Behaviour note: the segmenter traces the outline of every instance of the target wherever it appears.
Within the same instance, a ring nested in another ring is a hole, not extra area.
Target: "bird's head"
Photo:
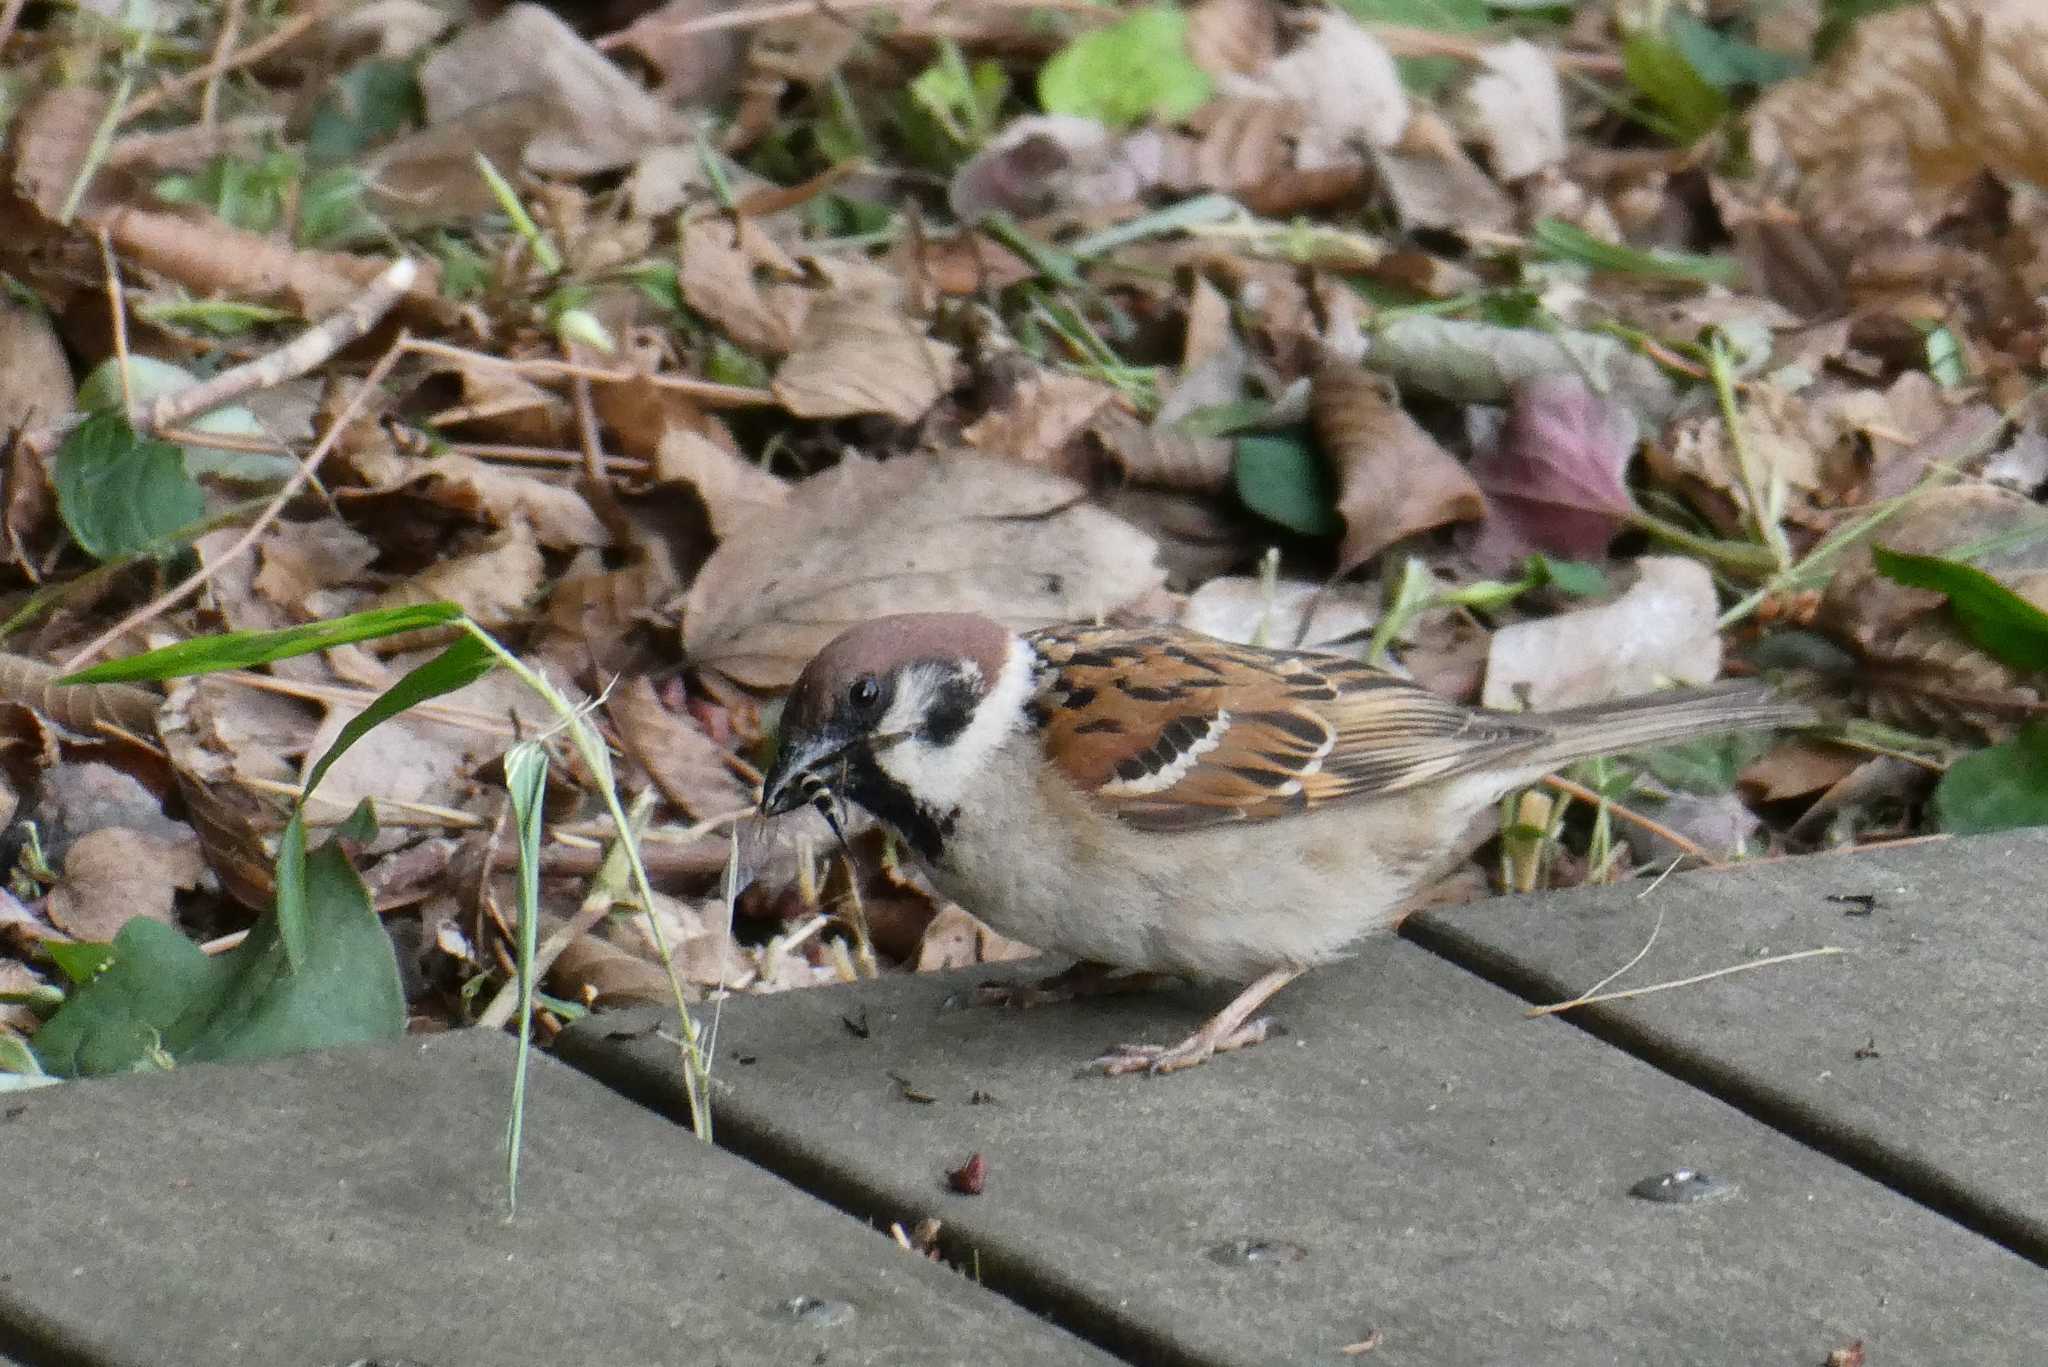
[[[970,614],[911,614],[881,618],[849,629],[827,645],[800,673],[783,712],[779,750],[764,781],[760,812],[771,817],[835,797],[857,804],[894,829],[922,854],[935,858],[964,794],[1001,744],[1023,721],[1032,686],[1031,654],[1023,642],[993,620]]]

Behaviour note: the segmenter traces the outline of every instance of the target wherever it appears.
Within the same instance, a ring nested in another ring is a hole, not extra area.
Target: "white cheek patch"
[[[994,684],[980,700],[966,726],[950,742],[936,746],[921,738],[916,731],[932,701],[937,681],[927,675],[912,675],[889,710],[882,731],[905,736],[876,753],[877,766],[934,811],[958,807],[997,751],[1025,721],[1025,706],[1033,687],[1031,654],[1021,641],[1013,640],[1001,671]]]

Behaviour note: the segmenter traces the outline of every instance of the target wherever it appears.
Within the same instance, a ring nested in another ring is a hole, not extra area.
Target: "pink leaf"
[[[1626,409],[1595,393],[1577,375],[1551,375],[1520,382],[1513,393],[1507,418],[1494,442],[1474,458],[1469,471],[1485,494],[1487,519],[1471,550],[1474,557],[1488,572],[1502,570],[1533,551],[1596,560],[1635,508],[1623,478],[1636,444],[1636,421]]]

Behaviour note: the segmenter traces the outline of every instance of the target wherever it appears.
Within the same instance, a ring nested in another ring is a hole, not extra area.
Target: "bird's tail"
[[[1655,693],[1541,714],[1550,736],[1531,757],[1531,768],[1541,766],[1548,772],[1585,759],[1742,730],[1813,725],[1819,717],[1807,704],[1778,696],[1762,684],[1740,684],[1726,687]]]

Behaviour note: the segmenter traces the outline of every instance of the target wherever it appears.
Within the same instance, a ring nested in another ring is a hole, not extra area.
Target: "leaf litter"
[[[313,854],[334,937],[294,948],[269,929],[280,840],[316,759],[373,698],[449,640],[445,624],[99,701],[48,685],[55,670],[225,630],[272,630],[402,605],[454,601],[600,720],[628,795],[643,805],[658,924],[689,996],[987,962],[1025,952],[938,899],[876,829],[742,823],[744,889],[726,918],[725,847],[772,748],[781,689],[838,628],[885,611],[975,609],[1019,627],[1072,618],[1180,622],[1236,639],[1366,656],[1461,698],[1514,709],[1765,670],[1828,707],[1828,727],[1673,770],[1624,758],[1580,779],[1699,849],[1783,852],[2041,821],[2043,588],[2047,219],[2042,14],[2025,0],[1936,0],[1820,23],[1812,6],[1493,8],[1486,23],[1403,28],[1261,0],[1075,7],[507,6],[485,19],[387,1],[259,18],[190,6],[159,36],[84,10],[32,6],[0,38],[12,99],[0,196],[0,429],[7,439],[0,558],[9,607],[0,797],[14,814],[0,952],[6,1032],[33,1037],[58,995],[80,1003],[49,1049],[69,1066],[115,1066],[146,1046],[210,1058],[387,1028],[400,982],[414,1020],[469,1020],[511,963],[512,863],[497,756],[552,721],[501,674],[384,722],[336,765],[305,819],[349,840]],[[540,889],[551,1025],[595,1002],[662,994],[667,975],[627,887],[602,875],[611,828],[587,764],[567,754],[548,780]],[[1545,834],[1557,856],[1518,867],[1552,883],[1628,876],[1671,850],[1612,845],[1582,800]],[[362,976],[331,1022],[266,967],[226,990],[199,945],[255,965],[290,949]],[[65,945],[116,942],[131,968],[76,983]],[[85,774],[123,796],[83,823],[64,794]],[[1467,896],[1512,861],[1480,860],[1440,895]]]

